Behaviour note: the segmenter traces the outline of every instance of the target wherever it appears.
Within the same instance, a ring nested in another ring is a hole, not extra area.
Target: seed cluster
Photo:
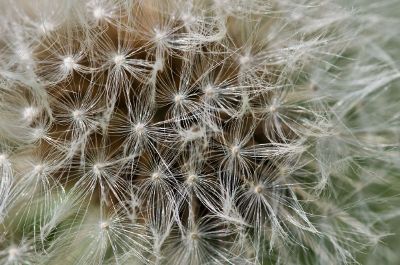
[[[355,217],[341,209],[323,195],[336,162],[342,161],[343,150],[336,143],[345,144],[348,138],[330,144],[328,140],[347,132],[335,108],[347,100],[346,96],[322,86],[333,86],[316,78],[323,74],[333,81],[340,65],[351,64],[341,53],[348,47],[351,31],[345,30],[352,22],[351,15],[337,5],[328,2],[312,7],[305,2],[297,5],[284,1],[239,0],[189,1],[129,0],[51,1],[42,0],[42,5],[14,3],[16,19],[4,18],[1,44],[0,131],[0,222],[4,227],[4,240],[0,240],[0,263],[10,264],[83,264],[296,264],[319,261],[327,264],[346,263],[353,258],[345,230],[357,229],[357,240],[371,240],[378,235]],[[385,71],[388,82],[398,78],[395,73]],[[338,221],[330,216],[331,211],[337,213]],[[337,182],[348,186],[346,178]]]

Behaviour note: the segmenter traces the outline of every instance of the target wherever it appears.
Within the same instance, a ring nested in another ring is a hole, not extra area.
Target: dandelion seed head
[[[99,20],[103,19],[106,15],[106,12],[104,8],[100,7],[95,7],[92,11],[93,16],[94,18]]]
[[[204,89],[204,93],[207,99],[208,98],[215,98],[216,96],[216,88],[213,86],[209,84],[210,85],[207,85]]]
[[[167,34],[167,32],[158,28],[154,28],[153,31],[154,29],[154,40],[157,42],[161,42],[166,38]]]
[[[93,170],[94,174],[98,176],[101,175],[102,171],[104,167],[104,164],[102,163],[95,163],[93,166]]]
[[[262,193],[264,189],[263,185],[260,184],[254,187],[254,192],[258,194]]]
[[[139,136],[144,134],[146,129],[146,124],[142,123],[143,122],[140,122],[136,123],[133,127],[134,130],[137,135],[139,135]]]
[[[240,146],[236,145],[235,145],[233,146],[232,146],[230,150],[233,156],[235,156],[239,155],[240,151]]]
[[[271,104],[268,108],[268,110],[272,113],[273,113],[277,112],[278,108],[278,106],[274,104],[272,106]]]
[[[181,94],[176,94],[174,97],[174,101],[177,105],[178,104],[184,100],[185,98],[185,96]]]
[[[189,174],[186,180],[186,182],[190,185],[191,185],[195,184],[198,179],[198,176],[194,174]]]
[[[121,54],[118,54],[114,56],[113,60],[115,64],[115,65],[120,66],[124,64],[125,62],[125,56]]]
[[[38,165],[34,165],[33,168],[33,172],[36,174],[42,174],[45,168],[45,165],[41,164],[36,164]]]
[[[190,239],[194,241],[196,241],[200,239],[199,234],[196,232],[192,232],[190,235]]]
[[[161,173],[158,171],[156,171],[151,174],[151,179],[154,181],[159,181],[161,178]]]
[[[23,109],[22,117],[23,119],[24,120],[28,122],[32,122],[34,119],[38,114],[38,109],[36,107],[30,106]]]
[[[245,66],[250,62],[251,58],[249,55],[243,55],[245,56],[240,56],[239,61],[240,65]]]
[[[75,121],[80,121],[84,120],[85,116],[85,112],[83,110],[77,109],[78,110],[73,110],[72,112],[72,116]]]
[[[400,78],[394,54],[398,39],[392,31],[398,19],[393,16],[382,16],[381,5],[366,5],[359,8],[344,8],[345,1],[300,1],[294,5],[291,1],[234,0],[192,1],[170,0],[129,1],[121,0],[59,1],[42,0],[38,1],[11,1],[0,20],[1,49],[0,58],[0,217],[5,237],[0,239],[0,264],[41,264],[63,259],[71,253],[76,264],[262,264],[266,262],[281,264],[340,264],[359,263],[360,253],[369,253],[372,246],[395,265],[390,250],[381,243],[394,214],[396,195],[388,199],[375,191],[392,182],[393,172],[398,172],[398,111],[397,83]],[[16,247],[3,247],[4,243],[19,241],[24,238]]]
[[[42,139],[46,136],[46,132],[47,133],[45,128],[41,127],[36,127],[35,129],[34,127],[31,133],[33,139],[31,140],[38,140]]]
[[[101,230],[108,230],[110,226],[109,222],[105,221],[102,222],[101,221],[99,226]]]
[[[76,68],[76,62],[73,57],[69,56],[68,56],[63,59],[63,66],[66,70],[70,71]]]

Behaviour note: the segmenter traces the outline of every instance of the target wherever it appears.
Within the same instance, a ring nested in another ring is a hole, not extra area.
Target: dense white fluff
[[[398,264],[394,224],[399,220],[398,180],[400,160],[399,56],[400,33],[396,26],[400,23],[394,11],[400,8],[394,0],[371,4],[369,0],[340,1],[288,0],[68,0],[52,1],[2,0],[0,4],[0,263],[9,265],[30,264],[199,264],[286,264]]]
[[[36,257],[35,251],[33,246],[33,242],[28,241],[28,239],[23,239],[19,242],[16,242],[0,250],[0,263],[8,265],[12,265],[35,262],[35,255]]]

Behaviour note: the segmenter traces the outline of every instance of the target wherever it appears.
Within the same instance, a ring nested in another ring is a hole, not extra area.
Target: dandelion
[[[218,0],[206,1],[162,0],[17,1],[3,0],[0,12],[0,264],[288,264],[398,264],[395,236],[398,218],[399,128],[399,68],[397,60],[399,42],[396,13],[400,6],[394,1],[376,4],[366,0],[353,0],[350,5],[341,1],[320,1]]]

